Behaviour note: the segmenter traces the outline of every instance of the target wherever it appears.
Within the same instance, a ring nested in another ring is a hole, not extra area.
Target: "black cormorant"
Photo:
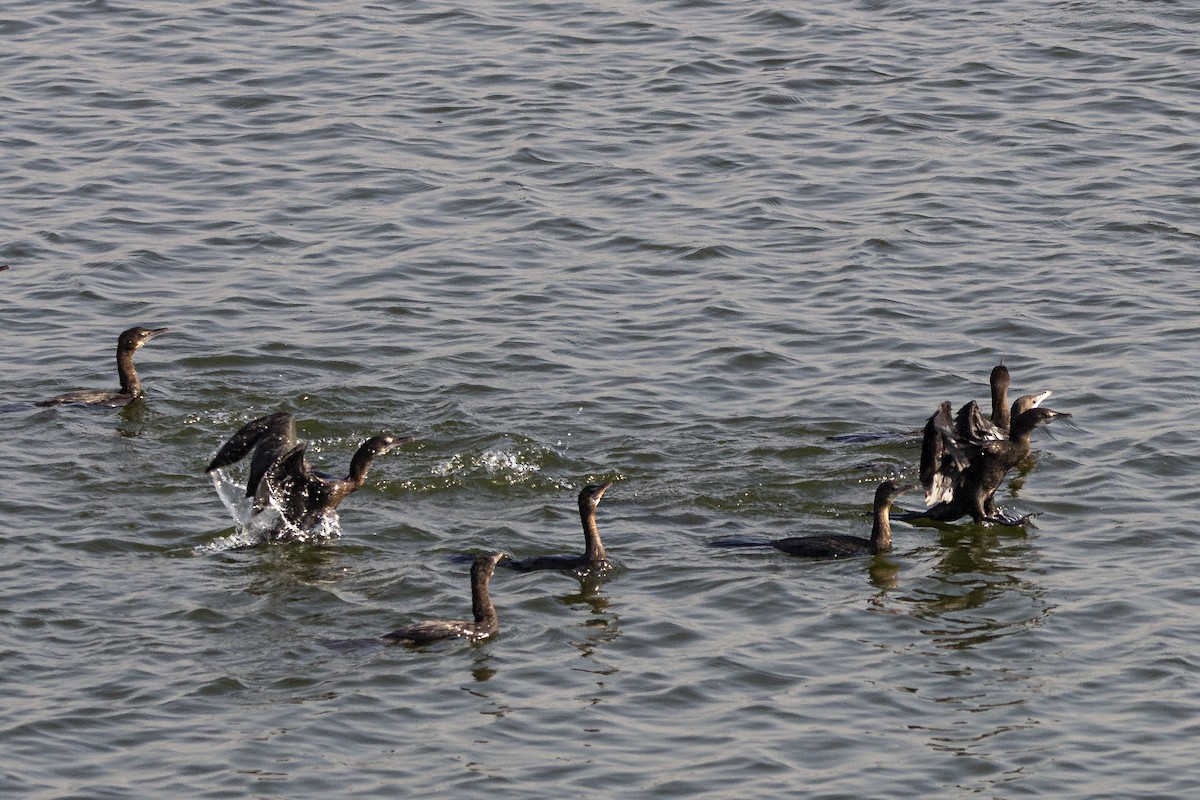
[[[601,572],[610,568],[596,524],[596,509],[606,490],[611,486],[612,482],[600,484],[588,484],[578,494],[578,505],[585,541],[585,552],[581,555],[557,555],[534,557],[506,562],[506,565],[518,571],[527,572],[541,570],[552,570],[571,571],[578,575]]]
[[[476,556],[470,571],[472,602],[474,621],[437,619],[420,622],[400,628],[381,637],[389,644],[401,644],[420,645],[453,638],[464,638],[473,642],[484,640],[498,633],[499,625],[495,609],[489,594],[489,581],[498,562],[508,557],[502,552]]]
[[[118,339],[116,354],[117,369],[121,387],[115,391],[96,390],[92,391],[78,391],[62,394],[37,403],[40,407],[66,404],[81,404],[111,407],[122,407],[145,396],[144,392],[133,362],[133,354],[152,338],[168,331],[168,328],[149,329],[140,326],[129,329],[121,333]]]
[[[279,510],[283,521],[303,531],[313,528],[348,496],[361,487],[371,463],[375,457],[411,439],[385,435],[374,436],[364,441],[352,458],[347,478],[338,478],[314,470],[305,456],[306,444],[296,442],[294,417],[285,411],[252,420],[236,432],[216,454],[206,468],[208,472],[230,465],[253,453],[245,496],[255,498],[254,511],[258,512],[273,504]]]
[[[900,495],[912,489],[912,485],[897,483],[889,480],[882,483],[876,489],[873,506],[873,521],[871,537],[867,538],[851,535],[837,534],[791,537],[761,542],[736,540],[711,542],[712,546],[725,548],[742,547],[773,547],[791,555],[819,559],[832,559],[883,553],[891,549],[890,506]]]

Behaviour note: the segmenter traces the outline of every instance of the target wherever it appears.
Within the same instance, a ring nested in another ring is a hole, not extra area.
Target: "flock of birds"
[[[1009,471],[1030,456],[1030,435],[1038,426],[1069,415],[1040,405],[1051,393],[1021,396],[1009,407],[1007,397],[1012,377],[1002,363],[991,371],[991,416],[985,418],[974,399],[954,413],[949,401],[943,402],[924,426],[920,472],[927,510],[901,513],[897,519],[949,522],[968,516],[977,523],[1023,526],[1031,524],[1032,515],[1016,517],[997,509],[994,496]],[[294,416],[284,411],[249,421],[230,437],[205,468],[210,474],[250,457],[245,496],[252,499],[251,514],[257,516],[271,510],[276,516],[268,538],[285,542],[321,525],[345,498],[362,486],[374,458],[411,439],[384,434],[366,439],[353,456],[347,477],[339,478],[315,470],[305,456],[306,444],[297,441]],[[585,553],[514,560],[501,551],[476,556],[470,569],[473,620],[429,620],[397,629],[381,637],[385,643],[419,645],[457,637],[476,642],[493,636],[500,628],[489,593],[489,581],[499,563],[523,572],[558,570],[581,576],[599,574],[611,568],[596,525],[596,508],[611,483],[586,485],[577,496],[585,541]],[[822,559],[878,554],[891,549],[891,508],[898,497],[916,487],[889,480],[880,484],[874,494],[872,536],[831,535],[791,537],[765,541],[730,540],[713,542],[716,547],[772,547],[794,556]],[[117,391],[79,391],[62,394],[37,403],[42,406],[74,404],[121,408],[145,396],[132,359],[135,352],[153,338],[169,330],[133,327],[119,334],[116,356],[120,387]]]

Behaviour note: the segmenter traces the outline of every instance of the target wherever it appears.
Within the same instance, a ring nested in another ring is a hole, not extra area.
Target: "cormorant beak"
[[[147,334],[144,340],[148,340],[157,336],[163,333],[169,332],[169,328],[165,327],[161,328],[155,329],[150,329]]]

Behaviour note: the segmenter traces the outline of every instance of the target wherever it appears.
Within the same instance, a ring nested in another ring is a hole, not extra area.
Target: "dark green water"
[[[1195,566],[1200,138],[1197,11],[1173,3],[810,4],[806,7],[689,1],[636,4],[67,4],[11,3],[0,12],[2,90],[0,333],[6,400],[1,418],[0,795],[19,798],[492,796],[499,797],[1195,797],[1200,665]],[[1000,491],[1006,510],[1041,514],[1036,530],[895,525],[892,554],[831,564],[708,548],[715,539],[866,531],[873,486],[886,477],[916,478],[917,430],[942,400],[987,399],[986,374],[1001,356],[1014,374],[1014,394],[1048,389],[1072,419],[1035,434],[1035,460]],[[202,469],[216,448],[247,419],[290,410],[317,466],[341,473],[361,439],[386,430],[415,440],[376,461],[366,485],[341,508],[341,537],[330,545],[228,549],[234,522]],[[615,479],[599,510],[599,527],[618,570],[597,586],[561,574],[497,575],[492,588],[503,630],[493,641],[428,648],[334,647],[428,617],[470,614],[463,552],[502,548],[519,557],[579,550],[578,486]],[[29,402],[72,389],[112,386],[115,336],[133,324],[171,327],[137,355],[148,401],[124,412],[37,408]]]

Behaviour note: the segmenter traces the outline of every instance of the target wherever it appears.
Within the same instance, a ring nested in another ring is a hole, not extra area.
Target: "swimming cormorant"
[[[869,539],[857,536],[838,534],[792,537],[760,542],[738,540],[713,542],[712,546],[725,548],[758,546],[763,547],[770,546],[794,556],[821,559],[832,559],[883,553],[891,549],[890,507],[897,497],[915,487],[888,480],[877,486],[874,498],[872,534]]]
[[[408,644],[419,645],[452,638],[464,638],[473,642],[484,640],[498,633],[499,625],[495,609],[489,594],[489,581],[498,562],[509,557],[504,552],[476,556],[470,571],[473,615],[475,621],[437,619],[424,621],[400,628],[381,637],[389,644]]]
[[[338,478],[314,470],[305,457],[305,444],[296,442],[294,417],[285,411],[250,421],[233,435],[211,460],[205,471],[209,472],[235,463],[253,452],[245,496],[255,498],[254,510],[257,514],[271,504],[279,509],[283,521],[304,531],[317,526],[323,516],[334,510],[344,499],[362,486],[371,463],[375,457],[411,439],[384,435],[374,436],[363,442],[353,457],[347,478]]]
[[[522,572],[528,572],[542,570],[556,570],[569,571],[579,575],[604,571],[610,568],[596,524],[596,509],[605,491],[611,486],[612,482],[600,484],[588,484],[578,494],[578,506],[585,539],[585,552],[581,555],[557,555],[534,557],[506,562],[506,566]]]
[[[869,539],[855,536],[834,534],[784,538],[770,541],[771,546],[791,555],[804,557],[829,559],[882,553],[891,549],[890,507],[897,497],[914,488],[910,485],[886,481],[878,486],[874,496],[872,533]]]
[[[116,354],[117,369],[120,381],[120,389],[115,391],[76,391],[63,394],[35,403],[40,406],[49,406],[65,404],[82,404],[112,407],[122,407],[145,396],[133,362],[133,356],[136,351],[152,338],[168,331],[168,328],[149,329],[138,326],[122,332],[118,339]]]

